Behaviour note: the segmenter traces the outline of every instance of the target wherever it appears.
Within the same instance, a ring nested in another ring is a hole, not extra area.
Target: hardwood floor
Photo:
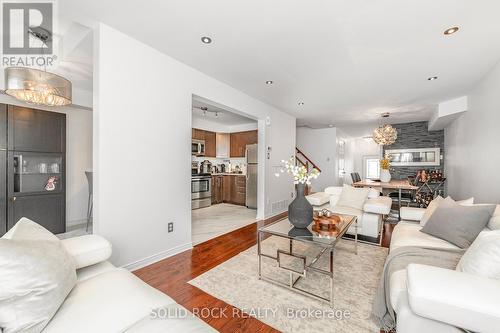
[[[191,311],[196,312],[203,308],[209,309],[215,313],[225,313],[227,316],[215,316],[201,318],[218,331],[223,332],[280,332],[252,317],[247,316],[238,309],[188,284],[189,281],[256,244],[257,240],[257,227],[273,222],[284,215],[267,220],[258,222],[218,237],[196,246],[192,249],[133,272],[140,278],[155,288],[167,294],[180,304]],[[392,230],[394,226],[386,224],[385,232],[383,236],[383,246],[388,246]]]

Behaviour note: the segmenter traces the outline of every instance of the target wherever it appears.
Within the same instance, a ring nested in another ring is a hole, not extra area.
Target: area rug
[[[334,333],[381,332],[371,317],[371,309],[385,260],[388,253],[388,249],[362,243],[358,244],[358,256],[354,251],[354,241],[342,240],[336,246],[334,256],[334,308],[330,307],[327,303],[304,296],[282,287],[258,279],[258,268],[257,245],[250,248],[189,282],[191,284],[211,295],[235,307],[282,332],[330,332]],[[318,273],[312,273],[298,283],[299,288],[318,293],[326,298],[329,294],[330,279]],[[263,274],[287,283],[289,279],[288,273],[279,268],[273,259],[263,258]],[[264,253],[276,255],[277,248],[287,250],[288,240],[272,236],[264,241],[262,247]],[[300,242],[294,242],[294,253],[318,254],[319,248]],[[315,267],[328,268],[328,256],[324,255],[315,263]],[[291,260],[288,264],[291,268],[299,262]]]

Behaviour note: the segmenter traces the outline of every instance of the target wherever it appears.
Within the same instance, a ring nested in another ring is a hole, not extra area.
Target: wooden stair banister
[[[317,170],[319,171],[317,172],[321,172],[321,169],[309,158],[298,148],[296,146],[296,153],[295,160],[296,158],[296,163],[301,165],[305,167],[308,173],[309,172],[311,171],[310,167]],[[305,195],[310,195],[311,191],[310,185],[306,185],[305,191]]]
[[[299,149],[296,147],[296,160],[302,165],[306,167],[309,172],[309,165],[310,165],[315,169],[317,169],[320,173],[321,171],[321,169],[309,158]],[[302,158],[299,158],[297,155],[301,155]],[[302,160],[305,159],[305,162]]]

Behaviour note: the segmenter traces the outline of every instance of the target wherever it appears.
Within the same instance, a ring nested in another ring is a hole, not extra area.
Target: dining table
[[[361,187],[376,188],[396,190],[398,191],[398,217],[400,221],[401,219],[402,195],[402,190],[409,191],[415,191],[419,189],[419,187],[411,184],[408,180],[400,180],[394,179],[388,182],[384,182],[367,179],[365,179],[354,183],[353,184],[354,187]]]

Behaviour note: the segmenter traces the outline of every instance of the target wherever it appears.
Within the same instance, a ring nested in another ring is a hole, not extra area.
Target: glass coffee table
[[[337,243],[346,233],[351,226],[354,226],[355,231],[354,240],[354,250],[357,255],[358,238],[357,231],[357,216],[335,214],[341,218],[341,222],[336,226],[335,230],[328,232],[317,232],[313,230],[314,222],[306,229],[299,229],[294,227],[287,218],[278,221],[258,229],[258,264],[259,279],[285,287],[296,292],[319,300],[328,302],[331,307],[333,307],[334,296],[333,261],[334,250]],[[325,297],[316,293],[302,289],[297,286],[298,282],[302,279],[306,279],[311,272],[319,273],[329,277],[329,297]],[[276,261],[278,268],[289,273],[289,283],[285,283],[262,273],[262,259],[265,257]],[[263,240],[269,236],[273,236],[288,240],[288,245],[286,250],[280,249],[276,249],[276,255],[263,253],[262,248]],[[297,253],[294,250],[294,242],[301,242],[312,245],[320,249],[319,253],[313,256],[305,253]],[[328,269],[319,268],[314,266],[323,255],[328,255]],[[287,260],[286,257],[299,262],[298,268],[286,267],[282,262]]]

